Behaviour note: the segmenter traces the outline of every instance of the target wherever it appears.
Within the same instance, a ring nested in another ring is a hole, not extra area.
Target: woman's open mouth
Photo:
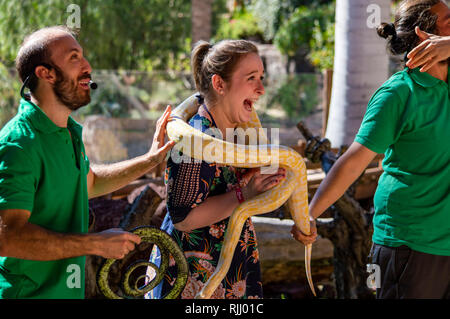
[[[253,108],[253,103],[255,103],[251,100],[247,99],[245,100],[244,101],[244,106],[247,111],[251,112]]]

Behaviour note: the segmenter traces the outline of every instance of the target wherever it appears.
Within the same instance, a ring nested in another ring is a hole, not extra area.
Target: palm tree
[[[211,27],[212,5],[212,0],[191,0],[191,10],[192,32],[192,45],[194,45],[197,41],[202,40],[209,41],[211,36]]]
[[[369,100],[373,93],[388,77],[388,58],[385,40],[376,35],[376,26],[381,22],[390,21],[390,0],[336,0],[335,50],[333,84],[329,114],[327,124],[326,137],[330,140],[333,147],[338,147],[351,144],[359,128]]]

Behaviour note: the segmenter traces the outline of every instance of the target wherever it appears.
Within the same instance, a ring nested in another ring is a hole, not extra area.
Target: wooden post
[[[191,0],[192,30],[192,46],[200,40],[210,41],[211,33],[211,26],[212,4],[213,0]]]
[[[322,72],[323,74],[323,105],[322,126],[322,136],[325,136],[327,126],[331,96],[332,87],[333,69],[327,69]]]

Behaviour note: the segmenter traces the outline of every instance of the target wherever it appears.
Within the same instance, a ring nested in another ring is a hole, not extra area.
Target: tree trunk
[[[326,69],[322,72],[323,76],[323,90],[322,94],[323,98],[322,105],[323,105],[322,120],[322,135],[325,136],[329,114],[331,95],[332,85],[333,69]]]
[[[212,0],[191,0],[191,10],[192,32],[192,45],[201,40],[209,41],[211,37],[211,28],[212,6]]]
[[[390,11],[390,0],[337,0],[336,5],[335,48],[333,87],[326,136],[331,142],[333,148],[351,144],[359,128],[369,100],[372,95],[376,90],[388,77],[388,59],[385,40],[376,35],[376,23],[383,21],[389,21]]]

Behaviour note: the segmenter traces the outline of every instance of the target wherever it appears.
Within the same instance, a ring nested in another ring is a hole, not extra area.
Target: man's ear
[[[50,83],[53,84],[55,83],[56,77],[54,71],[44,66],[41,65],[36,67],[34,72],[37,78]]]
[[[223,95],[225,92],[225,88],[226,84],[224,80],[222,79],[220,75],[216,74],[214,74],[211,79],[213,88],[219,95]]]

